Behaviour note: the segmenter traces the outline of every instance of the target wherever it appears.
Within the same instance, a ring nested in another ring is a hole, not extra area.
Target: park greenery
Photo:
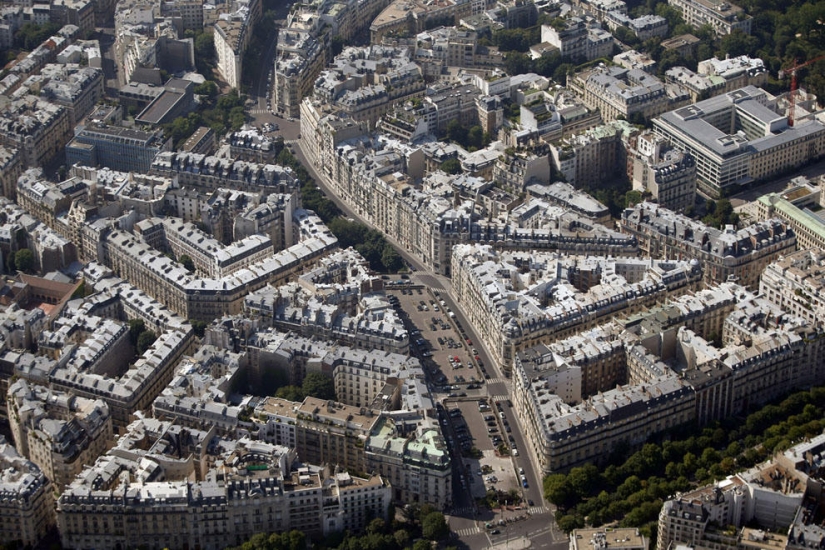
[[[319,550],[431,550],[433,543],[446,539],[449,534],[449,529],[444,515],[429,505],[408,505],[401,512],[402,519],[396,518],[395,509],[391,505],[389,513],[390,520],[376,518],[369,522],[364,532],[357,534],[347,531],[333,533],[322,539],[313,542],[312,547]],[[294,530],[280,534],[256,534],[243,544],[228,550],[303,550],[306,546],[306,533]],[[455,550],[455,547],[447,546],[444,550]]]
[[[637,527],[653,540],[651,547],[655,546],[656,520],[664,501],[677,493],[706,484],[755,465],[805,439],[821,434],[825,428],[825,386],[792,394],[777,404],[771,404],[743,418],[732,418],[708,427],[676,430],[630,454],[626,446],[617,447],[602,468],[588,464],[545,477],[543,486],[545,498],[558,507],[556,517],[559,527],[566,532],[589,525],[598,526],[614,522],[626,527]]]
[[[385,238],[382,233],[358,222],[344,218],[339,208],[323,194],[305,168],[287,148],[282,148],[277,157],[277,163],[293,168],[301,184],[301,194],[304,207],[315,212],[338,239],[340,248],[353,247],[368,261],[371,269],[380,272],[396,272],[404,267],[404,262],[396,250]]]

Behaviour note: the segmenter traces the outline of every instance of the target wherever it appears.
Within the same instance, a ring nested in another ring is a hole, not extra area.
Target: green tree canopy
[[[183,254],[179,259],[179,261],[184,268],[191,272],[195,272],[195,266],[194,262],[190,256]]]
[[[305,396],[301,387],[293,385],[286,385],[288,386],[283,386],[277,389],[275,393],[275,397],[285,399],[291,401],[302,401]]]
[[[24,248],[17,251],[15,255],[15,262],[16,269],[28,273],[32,272],[35,264],[35,260],[33,252],[29,248]]]
[[[443,171],[448,174],[454,175],[462,173],[461,162],[456,158],[450,158],[441,163],[440,168]]]
[[[434,541],[440,540],[448,536],[450,531],[449,527],[446,522],[444,515],[441,512],[435,511],[426,515],[422,521],[422,536],[427,539]]]
[[[327,400],[335,400],[335,390],[334,381],[332,377],[319,372],[309,372],[304,378],[302,385],[302,391],[305,395]]]
[[[136,350],[139,355],[143,355],[151,346],[157,339],[157,335],[152,331],[147,330],[141,333],[137,340]]]
[[[143,319],[135,318],[137,319],[130,319],[128,322],[130,336],[130,340],[134,346],[136,345],[140,334],[147,330]]]

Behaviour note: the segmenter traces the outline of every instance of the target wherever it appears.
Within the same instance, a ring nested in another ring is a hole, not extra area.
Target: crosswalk
[[[531,515],[535,515],[547,513],[549,511],[547,507],[543,506],[535,506],[530,508],[529,507],[528,511]]]
[[[481,529],[477,526],[465,528],[454,531],[459,537],[464,537],[473,535],[477,534],[481,532]]]
[[[509,400],[509,396],[505,394],[501,395],[497,395],[491,396],[492,401],[501,402]],[[490,379],[486,381],[488,385],[492,384],[501,383],[506,383],[505,379],[496,378],[494,379]]]
[[[271,112],[267,109],[252,109],[250,112],[255,115],[268,114]]]
[[[446,292],[446,290],[443,286],[439,285],[428,285],[428,288],[432,291],[437,292],[440,294]]]

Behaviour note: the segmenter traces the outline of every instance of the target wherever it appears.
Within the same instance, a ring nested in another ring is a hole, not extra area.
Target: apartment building
[[[639,69],[652,74],[655,72],[656,66],[656,61],[646,54],[635,50],[628,50],[616,55],[612,57],[613,63],[621,66],[628,70],[635,69]]]
[[[271,137],[253,127],[246,125],[236,132],[231,132],[228,137],[231,158],[245,161],[270,164],[275,162],[276,153],[275,142]]]
[[[668,112],[653,120],[654,131],[667,139],[676,147],[691,154],[696,159],[699,188],[709,196],[717,197],[742,185],[766,179],[778,174],[798,167],[807,162],[820,158],[825,150],[825,125],[816,120],[799,121],[793,126],[789,126],[787,117],[778,110],[774,98],[761,89],[748,86],[739,90],[713,97],[695,104]]]
[[[23,164],[30,167],[40,167],[48,163],[61,153],[71,137],[72,129],[68,110],[63,106],[50,103],[30,94],[12,101],[4,110],[0,111],[0,144],[18,149],[21,153]]]
[[[383,281],[371,274],[363,257],[352,249],[333,253],[318,261],[318,266],[299,276],[296,282],[277,287],[267,287],[249,294],[244,301],[244,312],[246,316],[260,319],[263,324],[305,336],[336,340],[356,348],[401,354],[407,354],[409,350],[409,339],[402,320],[384,297],[378,293],[383,289]],[[337,393],[340,400],[362,406],[370,404],[375,396],[367,393],[356,401],[342,398],[343,393]],[[383,352],[371,359],[381,362],[389,361]],[[390,373],[391,365],[386,365],[385,371]],[[340,391],[345,393],[346,387],[341,386]]]
[[[622,118],[632,121],[639,119],[647,120],[688,104],[690,99],[689,94],[681,86],[662,83],[658,78],[639,69],[629,69],[613,66],[609,67],[597,66],[568,78],[568,87],[583,99],[584,103],[590,108],[599,110],[604,121],[609,122]]]
[[[183,28],[199,31],[204,28],[204,7],[203,2],[199,1],[185,0],[177,0],[175,1],[166,1],[160,2],[160,16],[166,18],[180,19]]]
[[[150,173],[176,179],[182,187],[191,187],[207,192],[222,188],[244,191],[291,194],[299,185],[292,170],[288,167],[227,159],[203,154],[165,151],[156,155],[151,164]],[[180,217],[187,217],[179,212]]]
[[[707,285],[733,280],[750,289],[756,289],[763,269],[781,255],[789,253],[796,249],[797,238],[789,224],[779,219],[767,220],[739,230],[729,227],[723,230],[713,228],[652,203],[645,202],[623,212],[621,222],[622,231],[636,237],[645,257],[671,259],[690,259],[698,261],[704,274],[704,280]]]
[[[46,81],[40,90],[40,97],[52,103],[66,107],[68,111],[70,124],[72,128],[91,112],[97,103],[103,96],[103,71],[97,68],[66,65],[50,64],[41,69],[41,75]]]
[[[113,442],[112,422],[107,404],[100,399],[92,400],[52,391],[43,386],[30,385],[22,378],[9,386],[7,399],[11,429],[19,452],[39,466],[41,470],[52,482],[58,492],[72,481],[85,465],[92,462],[109,448]]]
[[[526,189],[531,196],[544,200],[550,203],[570,210],[595,222],[607,225],[611,219],[609,210],[605,205],[593,198],[589,194],[574,188],[571,184],[564,182],[556,182],[548,186],[540,185],[529,185]]]
[[[692,156],[677,149],[667,147],[664,139],[647,132],[637,137],[635,151],[628,161],[632,166],[632,181],[633,189],[649,194],[662,206],[675,212],[683,213],[689,208],[694,206],[696,198],[696,164]]]
[[[514,406],[526,429],[527,448],[546,472],[564,470],[581,464],[603,462],[618,443],[638,447],[653,435],[692,421],[704,425],[768,402],[796,388],[804,388],[825,376],[823,368],[809,368],[821,352],[819,339],[806,336],[812,328],[801,318],[788,315],[764,298],[757,297],[738,285],[724,285],[679,298],[665,306],[584,332],[553,344],[528,348],[514,356]],[[720,348],[706,340],[711,337],[722,340]]]
[[[98,260],[103,262],[119,276],[131,281],[173,311],[187,318],[209,320],[228,314],[232,315],[240,313],[244,296],[270,283],[283,282],[306,267],[311,260],[318,258],[337,246],[337,239],[327,230],[316,216],[310,216],[305,210],[296,211],[294,222],[298,227],[299,242],[282,251],[268,255],[244,268],[217,278],[193,276],[181,266],[153,248],[142,239],[125,231],[115,231],[102,232],[98,238],[102,255]]]
[[[559,23],[558,27],[551,25],[542,25],[541,32],[541,41],[557,48],[563,60],[574,61],[579,63],[605,57],[611,57],[613,49],[613,39],[611,34],[601,28],[598,22],[591,20],[587,21],[577,16],[564,20],[564,24]]]
[[[724,79],[725,85],[725,93],[751,85],[758,87],[768,82],[768,72],[762,59],[742,55],[735,57],[726,57],[723,61],[715,57],[699,62],[697,70],[698,74],[710,77],[715,76]]]
[[[557,340],[593,326],[618,313],[631,314],[665,296],[676,295],[695,287],[701,279],[701,269],[687,262],[658,263],[652,260],[589,258],[577,256],[564,257],[550,252],[500,252],[487,245],[458,245],[453,248],[453,282],[456,301],[461,304],[468,321],[474,325],[499,364],[509,369],[517,353],[538,344]],[[510,280],[519,269],[528,270],[534,278],[517,285]],[[536,294],[535,288],[555,288],[552,296]]]
[[[454,0],[440,0],[436,2],[430,2],[418,0],[412,2],[398,0],[394,0],[373,19],[369,27],[370,33],[370,42],[374,44],[381,42],[384,36],[407,33],[416,35],[424,31],[436,21],[451,24],[459,22],[461,18],[482,13],[487,10],[492,8],[496,5],[489,0],[474,1]]]
[[[577,529],[570,533],[570,550],[597,550],[609,547],[624,550],[647,550],[649,542],[646,536],[640,534],[639,529],[633,528],[608,528],[582,529]]]
[[[680,10],[685,23],[694,27],[699,28],[706,24],[710,25],[719,37],[729,34],[734,30],[739,30],[745,34],[750,34],[752,20],[751,16],[747,15],[742,8],[724,0],[668,0],[668,4]]]
[[[50,22],[58,24],[62,26],[69,25],[77,26],[81,33],[93,33],[95,30],[95,13],[96,3],[91,0],[50,0],[50,11],[49,16]]]
[[[719,61],[716,57],[700,62],[696,73],[684,67],[675,67],[666,71],[666,81],[678,84],[689,90],[693,102],[697,102],[750,85],[758,87],[766,83],[768,76],[767,71],[761,59],[754,59],[744,55]]]
[[[251,235],[228,245],[224,245],[189,222],[185,222],[172,218],[166,218],[162,220],[153,218],[152,222],[162,224],[166,242],[176,256],[188,255],[193,261],[197,271],[210,278],[220,278],[228,276],[255,263],[262,261],[272,254],[273,250],[272,242],[264,235]]]
[[[21,151],[16,148],[4,146],[0,146],[0,188],[3,196],[13,201],[16,197],[17,180],[23,171],[24,167]]]
[[[370,129],[374,128],[379,118],[391,109],[394,103],[424,95],[425,83],[421,69],[412,61],[408,49],[372,45],[365,48],[350,47],[345,49],[326,70],[322,71],[315,83],[314,92],[315,97],[336,108],[347,117],[359,123],[363,122]]]
[[[72,547],[96,544],[109,547],[142,544],[151,548],[187,546],[215,549],[241,543],[257,533],[298,529],[320,536],[345,529],[359,532],[372,519],[386,517],[390,502],[390,486],[379,475],[363,478],[298,462],[294,450],[244,438],[235,440],[216,437],[211,430],[201,431],[151,419],[143,419],[130,424],[128,433],[118,443],[118,447],[90,466],[58,499],[58,520],[63,544]],[[162,518],[157,515],[159,506],[164,512]],[[144,480],[141,484],[132,483],[136,479]]]
[[[244,55],[254,32],[254,28],[261,16],[262,7],[259,0],[233,0],[232,5],[233,9],[227,13],[220,14],[217,21],[214,25],[214,43],[217,61],[217,69],[225,81],[233,88],[240,90],[242,81],[242,64]]]
[[[311,95],[316,79],[331,57],[331,41],[333,36],[340,36],[346,41],[366,29],[375,17],[387,4],[389,0],[370,0],[364,1],[349,0],[339,3],[320,3],[316,5],[301,5],[288,15],[286,27],[279,30],[274,71],[272,93],[272,109],[281,116],[298,117],[301,101]],[[381,41],[370,41],[374,44]]]
[[[669,29],[667,19],[661,16],[649,14],[633,18],[617,10],[608,11],[604,19],[608,27],[611,31],[615,31],[617,27],[622,26],[628,29],[635,34],[639,41],[644,41],[656,37],[664,38],[667,34]]]
[[[805,319],[814,325],[825,313],[825,303],[822,299],[822,277],[825,266],[825,257],[821,248],[813,248],[792,253],[780,258],[766,267],[760,280],[759,292],[783,310]]]
[[[4,544],[21,543],[34,546],[39,543],[55,523],[54,500],[50,481],[36,464],[24,458],[4,439],[0,442],[0,465],[4,486],[0,498],[0,539]]]
[[[493,217],[481,215],[472,206],[477,197],[456,186],[459,200],[453,201],[418,189],[405,172],[414,175],[421,166],[418,148],[392,140],[371,139],[367,136],[351,139],[333,148],[333,139],[315,131],[301,131],[307,151],[317,151],[321,175],[336,194],[357,213],[385,232],[394,236],[399,243],[433,269],[449,275],[453,245],[464,242],[493,241],[507,248],[533,249],[538,248],[572,251],[588,248],[594,252],[623,256],[633,253],[633,241],[597,224],[580,224],[573,215],[560,209],[545,210],[529,227],[522,227],[517,217],[512,217],[505,209]],[[489,201],[491,209],[495,201]]]
[[[25,171],[18,179],[16,192],[18,204],[29,213],[49,227],[55,229],[59,228],[58,218],[68,211],[73,201],[80,199],[85,199],[88,193],[88,184],[79,178],[74,177],[59,183],[52,183],[46,179],[41,168],[33,168]]]
[[[779,548],[800,549],[809,547],[807,540],[818,540],[823,528],[816,522],[807,501],[821,490],[821,452],[825,443],[825,435],[820,435],[808,438],[787,450],[778,452],[767,461],[745,471],[680,495],[665,502],[659,515],[658,523],[661,542],[656,543],[659,550],[678,544],[689,544],[695,548],[720,548],[726,550],[742,550],[768,546]]]
[[[805,177],[801,176],[792,180],[787,189],[780,193],[771,193],[761,196],[755,202],[757,218],[761,220],[773,218],[779,218],[787,222],[793,230],[797,237],[797,246],[800,250],[825,247],[825,222],[818,213],[822,199],[821,187],[812,185]]]
[[[575,186],[592,185],[615,178],[616,172],[624,170],[627,163],[627,145],[633,136],[639,132],[638,128],[624,120],[617,120],[589,129],[577,134],[570,135],[557,142],[550,145],[550,158],[555,170],[564,175],[566,181]]]

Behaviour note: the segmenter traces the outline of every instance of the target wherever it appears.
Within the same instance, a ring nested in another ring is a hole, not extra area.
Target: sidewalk
[[[532,543],[530,540],[524,537],[520,537],[515,539],[506,541],[489,547],[489,548],[501,550],[524,550],[531,547]]]

